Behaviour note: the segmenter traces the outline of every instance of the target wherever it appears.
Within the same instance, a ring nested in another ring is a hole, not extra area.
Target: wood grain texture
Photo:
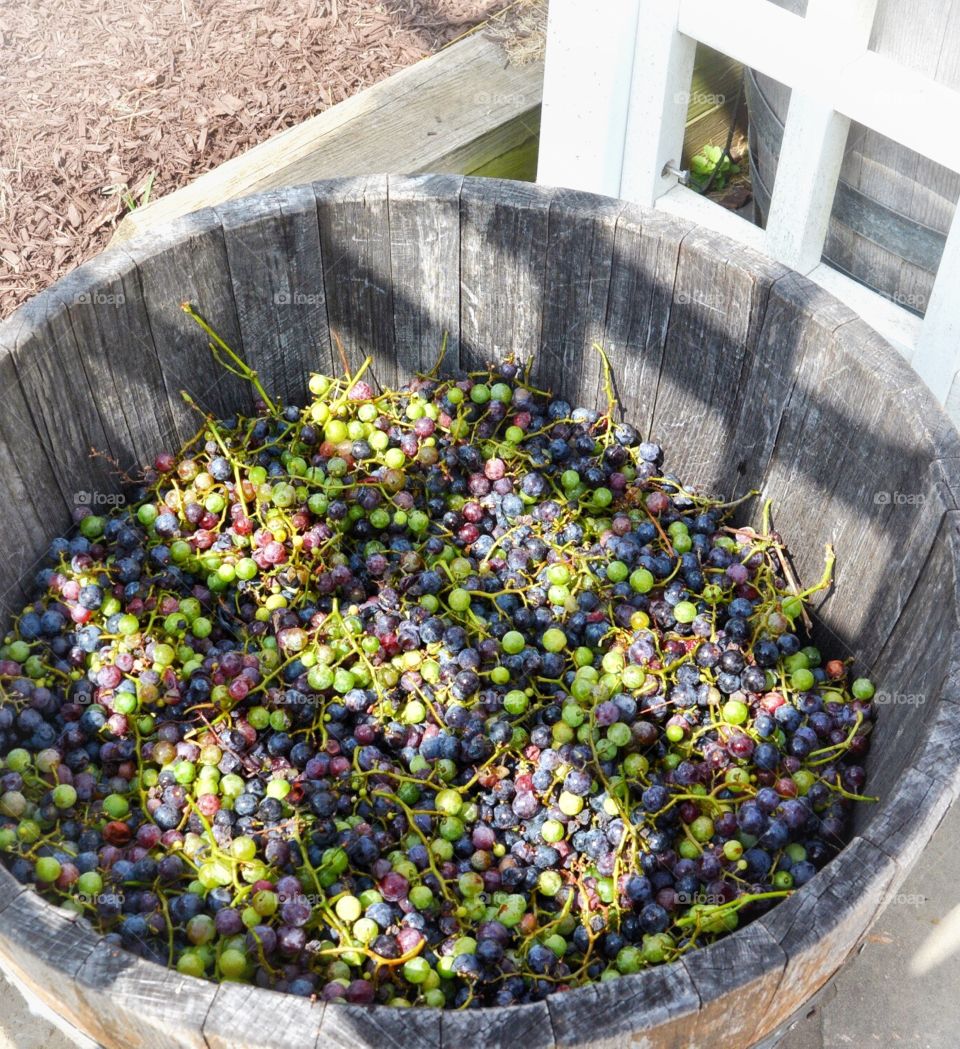
[[[121,251],[108,251],[88,262],[76,272],[79,289],[65,308],[74,332],[79,361],[94,387],[101,422],[119,467],[129,472],[151,460],[169,440],[175,427],[164,393],[163,372],[140,291],[140,276],[131,258]],[[114,486],[120,482],[112,475]]]
[[[457,176],[427,175],[413,177],[391,176],[388,183],[389,238],[394,302],[394,337],[399,381],[405,381],[414,374],[428,371],[435,365],[446,338],[445,369],[460,362],[460,196],[463,180]]]
[[[945,790],[942,780],[937,780],[913,768],[909,768],[897,782],[895,791],[879,806],[863,833],[864,838],[884,851],[898,866],[905,876],[919,857],[923,847],[933,834],[955,798],[953,790]],[[957,721],[954,727],[960,730],[960,708],[955,708]]]
[[[558,1049],[588,1045],[593,1049],[616,1049],[632,1043],[643,1049],[673,1049],[690,1044],[700,1003],[695,986],[687,970],[678,963],[654,967],[637,974],[549,996],[547,1003]]]
[[[4,968],[8,968],[46,1004],[81,1028],[99,1037],[98,1007],[90,1008],[76,982],[79,971],[96,945],[98,937],[87,924],[45,902],[31,889],[17,894],[0,909],[0,954]]]
[[[649,437],[672,305],[680,245],[693,226],[675,217],[630,205],[619,215],[615,234],[603,342],[611,367],[613,387],[622,408],[623,419],[638,427],[645,437]],[[595,397],[599,404],[602,395],[599,385]]]
[[[248,385],[216,364],[208,348],[208,337],[180,306],[189,301],[224,341],[235,350],[241,345],[239,324],[232,290],[222,227],[216,214],[209,209],[176,220],[170,225],[123,247],[138,268],[142,301],[156,356],[161,366],[168,407],[173,423],[172,443],[180,444],[194,435],[200,424],[199,414],[185,403],[180,391],[186,391],[200,407],[221,418],[237,410],[250,411],[253,401]],[[127,367],[134,373],[139,365],[136,354],[126,359]]]
[[[461,333],[460,366],[465,371],[483,367],[486,362],[514,355],[521,360],[534,359],[541,343],[544,285],[549,214],[553,191],[540,187],[494,180],[465,180],[461,197],[460,229]]]
[[[736,499],[759,487],[777,440],[785,411],[791,400],[802,362],[809,353],[817,354],[824,343],[829,342],[837,328],[853,319],[852,312],[810,281],[790,270],[773,281],[767,298],[759,333],[751,353],[747,356],[740,382],[746,392],[730,420],[729,454],[726,473],[718,480],[719,490]]]
[[[101,1032],[100,1039],[107,1046],[131,1046],[137,1049],[207,1049],[202,1029],[217,991],[217,984],[185,976],[157,964],[144,961],[118,947],[101,942],[89,953],[77,972],[75,986],[87,1011],[97,1016]]]
[[[351,370],[355,371],[367,355],[375,360],[370,373],[383,389],[394,385],[397,372],[393,320],[393,302],[388,215],[387,181],[385,175],[331,180],[314,185],[318,209],[328,323],[332,340],[340,339]],[[337,374],[341,373],[342,367],[336,354]]]
[[[490,1008],[462,1011],[443,1011],[441,1015],[441,1049],[466,1049],[473,1046],[482,1046],[486,1049],[554,1049],[555,1043],[549,1010],[544,1001],[528,1005],[502,1008]]]
[[[905,768],[922,760],[919,771],[942,785],[957,777],[960,755],[960,680],[953,672],[960,655],[960,644],[956,639],[956,560],[958,545],[957,526],[960,512],[946,512],[928,555],[906,597],[892,631],[878,657],[872,672],[878,688],[878,716],[871,736],[870,793],[882,797],[887,804],[894,802],[901,788],[898,778]],[[857,828],[867,835],[879,813],[854,811]],[[952,628],[954,641],[944,642]],[[918,839],[925,840],[924,834],[918,831]]]
[[[700,1007],[693,1030],[690,1044],[695,1046],[708,1045],[720,1030],[731,1045],[751,1046],[765,1028],[764,1018],[773,996],[777,991],[787,959],[783,949],[760,924],[751,924],[740,929],[737,934],[685,955],[681,961],[692,980],[700,999]]]
[[[22,330],[13,358],[18,382],[28,406],[28,417],[53,474],[54,490],[58,489],[67,508],[75,507],[79,489],[110,493],[119,486],[110,466],[103,458],[90,459],[92,449],[112,456],[118,448],[110,441],[103,417],[110,409],[99,399],[107,386],[104,374],[87,374],[70,319],[70,308],[89,294],[89,285],[82,270],[76,270],[51,288],[43,304],[43,317]],[[81,477],[88,479],[82,487],[76,480]]]
[[[917,377],[891,354],[878,355],[872,331],[859,321],[849,321],[799,361],[761,487],[764,495],[774,500],[774,524],[782,532],[793,555],[800,580],[807,586],[818,580],[822,571],[825,542],[833,542],[837,555],[834,588],[826,595],[817,595],[811,604],[819,610],[823,642],[857,657],[861,669],[870,666],[879,653],[923,565],[944,512],[938,474],[931,466],[930,436],[922,415],[908,407],[918,385]],[[851,604],[835,595],[856,592],[860,602]],[[891,587],[890,578],[904,581]],[[802,529],[789,524],[803,521]],[[868,443],[860,435],[872,435]]]
[[[957,680],[957,671],[955,662],[948,677],[949,698],[945,697],[936,703],[922,742],[914,751],[912,758],[914,768],[940,784],[943,791],[953,798],[960,796],[960,703],[956,698],[955,684]]]
[[[0,864],[0,912],[22,893],[27,891],[27,887],[18,881],[7,869],[1,862]]]
[[[53,467],[38,437],[28,402],[21,387],[14,362],[16,350],[4,347],[0,352],[0,483],[8,494],[3,515],[4,527],[20,538],[0,555],[0,614],[4,621],[22,606],[22,602],[33,596],[33,577],[47,549],[52,529],[65,527],[68,520],[67,509],[54,477]]]
[[[325,1004],[300,997],[280,994],[259,988],[235,983],[224,983],[219,986],[202,1027],[202,1034],[209,1049],[236,1049],[241,1031],[244,1049],[313,1049],[317,1042]]]
[[[662,367],[651,427],[652,437],[670,451],[670,466],[689,484],[699,485],[716,494],[727,495],[721,486],[727,456],[734,455],[733,426],[750,391],[744,379],[754,356],[771,283],[785,272],[782,267],[752,255],[748,261],[739,261],[747,249],[712,231],[698,229],[687,234],[680,246],[678,266]],[[682,434],[695,427],[696,441],[688,441]]]
[[[757,921],[783,949],[787,960],[779,988],[764,1017],[765,1033],[771,1031],[796,1011],[840,966],[853,950],[885,902],[887,890],[896,875],[896,863],[874,845],[861,838],[856,838],[812,880]]]
[[[515,117],[486,131],[476,140],[455,148],[428,166],[413,168],[409,165],[403,166],[404,170],[428,171],[439,174],[460,174],[508,179],[530,182],[536,182],[541,116],[541,105],[539,104]],[[393,164],[393,168],[401,168],[400,164]]]
[[[392,172],[477,175],[535,180],[544,66],[542,57],[521,63],[512,63],[498,43],[478,31],[313,117],[279,133],[200,176],[179,189],[129,213],[120,223],[112,241],[117,244],[195,210],[250,194],[326,178]],[[723,140],[730,120],[740,66],[727,57],[701,45],[694,70],[694,88],[683,147],[684,164],[706,142]]]
[[[900,443],[892,445],[895,450],[905,446],[925,465],[934,459],[960,456],[960,435],[944,409],[900,353],[890,353],[890,344],[859,317],[838,329],[834,340],[839,351],[851,359],[849,363],[856,366],[857,381],[865,381],[869,375],[879,383],[877,393],[886,399],[886,407],[901,426]],[[885,452],[891,447],[888,435],[881,433],[871,439],[880,441],[880,446]]]
[[[316,200],[309,186],[299,186],[271,192],[218,206],[215,210],[223,226],[231,282],[238,315],[241,346],[245,359],[258,373],[268,395],[287,404],[303,404],[307,395],[307,378],[310,372],[337,374],[341,369],[332,356],[328,325]]]
[[[599,387],[602,370],[601,360],[593,345],[603,343],[617,221],[624,207],[622,202],[568,190],[558,190],[551,201],[549,211],[540,344],[531,377],[534,384],[551,389],[568,399],[583,403],[584,395]]]
[[[439,1049],[441,1012],[435,1009],[402,1009],[387,1007],[364,1007],[330,1002],[325,1009],[320,1029],[319,1045],[327,1049],[408,1049]]]

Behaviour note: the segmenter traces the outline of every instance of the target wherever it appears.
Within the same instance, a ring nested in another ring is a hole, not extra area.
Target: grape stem
[[[427,377],[435,380],[438,376],[448,348],[448,332],[444,330],[441,346],[436,360],[433,366],[427,374]]]
[[[257,371],[249,366],[221,337],[195,309],[191,303],[185,302],[181,304],[182,310],[201,327],[211,340],[211,349],[218,362],[228,370],[251,383],[271,414],[277,414],[277,406],[264,390]],[[232,367],[218,354],[218,350],[232,362]]]

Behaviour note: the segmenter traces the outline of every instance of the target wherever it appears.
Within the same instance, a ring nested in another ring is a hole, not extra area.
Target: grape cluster
[[[117,944],[190,975],[247,982],[325,1000],[445,1007],[516,1004],[672,959],[733,929],[809,880],[842,844],[848,806],[862,795],[874,686],[800,639],[808,592],[798,590],[776,533],[729,525],[732,508],[693,492],[662,468],[662,449],[607,412],[575,407],[534,388],[510,361],[457,382],[422,375],[402,390],[377,393],[361,373],[336,380],[314,374],[306,408],[276,407],[265,395],[253,418],[208,419],[179,455],[161,454],[124,507],[106,517],[84,510],[72,537],[54,540],[36,599],[20,613],[0,649],[0,846],[15,877],[82,915]]]

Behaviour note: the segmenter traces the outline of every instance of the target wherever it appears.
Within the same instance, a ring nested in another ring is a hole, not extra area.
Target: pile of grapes
[[[276,407],[238,357],[232,360],[260,391],[255,417],[207,420],[179,455],[161,454],[124,507],[108,516],[79,515],[76,535],[53,542],[36,599],[17,617],[0,650],[0,844],[11,872],[127,949],[193,976],[242,981],[325,1000],[457,1008],[520,1003],[673,959],[732,930],[805,883],[842,846],[848,806],[862,795],[874,686],[801,640],[805,598],[831,578],[801,592],[767,515],[760,531],[728,525],[731,507],[697,494],[661,468],[662,450],[607,412],[575,407],[531,387],[514,362],[455,382],[422,375],[404,389],[376,392],[361,372],[338,379],[312,375],[307,407]]]

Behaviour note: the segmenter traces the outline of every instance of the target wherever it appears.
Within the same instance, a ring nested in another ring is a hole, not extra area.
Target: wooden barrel
[[[578,403],[599,403],[598,341],[611,357],[625,416],[666,444],[670,462],[687,480],[734,497],[755,486],[776,500],[776,525],[789,538],[801,579],[818,578],[826,541],[838,554],[837,586],[816,612],[822,641],[872,672],[891,702],[882,706],[868,768],[878,806],[860,806],[850,842],[818,875],[760,919],[675,963],[513,1008],[448,1011],[326,1004],[246,986],[189,978],[120,950],[0,870],[0,963],[68,1020],[106,1047],[296,1049],[306,1047],[570,1047],[752,1045],[775,1031],[833,975],[892,896],[960,788],[960,645],[956,575],[960,439],[931,395],[895,351],[845,307],[808,280],[714,233],[614,200],[524,184],[447,176],[351,178],[280,190],[199,212],[99,256],[27,304],[0,328],[0,529],[6,540],[0,582],[7,613],[17,605],[49,537],[66,527],[78,492],[115,492],[116,472],[91,446],[127,467],[190,435],[196,423],[179,390],[218,414],[251,407],[249,389],[212,367],[203,337],[179,308],[188,299],[259,369],[266,387],[293,402],[304,398],[307,372],[339,368],[330,337],[336,333],[353,361],[371,353],[380,383],[396,383],[433,362],[446,331],[448,370],[462,370],[512,352],[535,360],[534,377]]]
[[[960,190],[959,175],[856,123],[851,123],[823,256],[838,269],[918,315],[924,314]],[[870,49],[952,87],[960,89],[960,10],[933,0],[880,0]],[[745,93],[748,107],[751,174],[758,224],[766,224],[791,90],[769,76],[745,69]],[[780,7],[802,15],[807,0],[772,0]]]

